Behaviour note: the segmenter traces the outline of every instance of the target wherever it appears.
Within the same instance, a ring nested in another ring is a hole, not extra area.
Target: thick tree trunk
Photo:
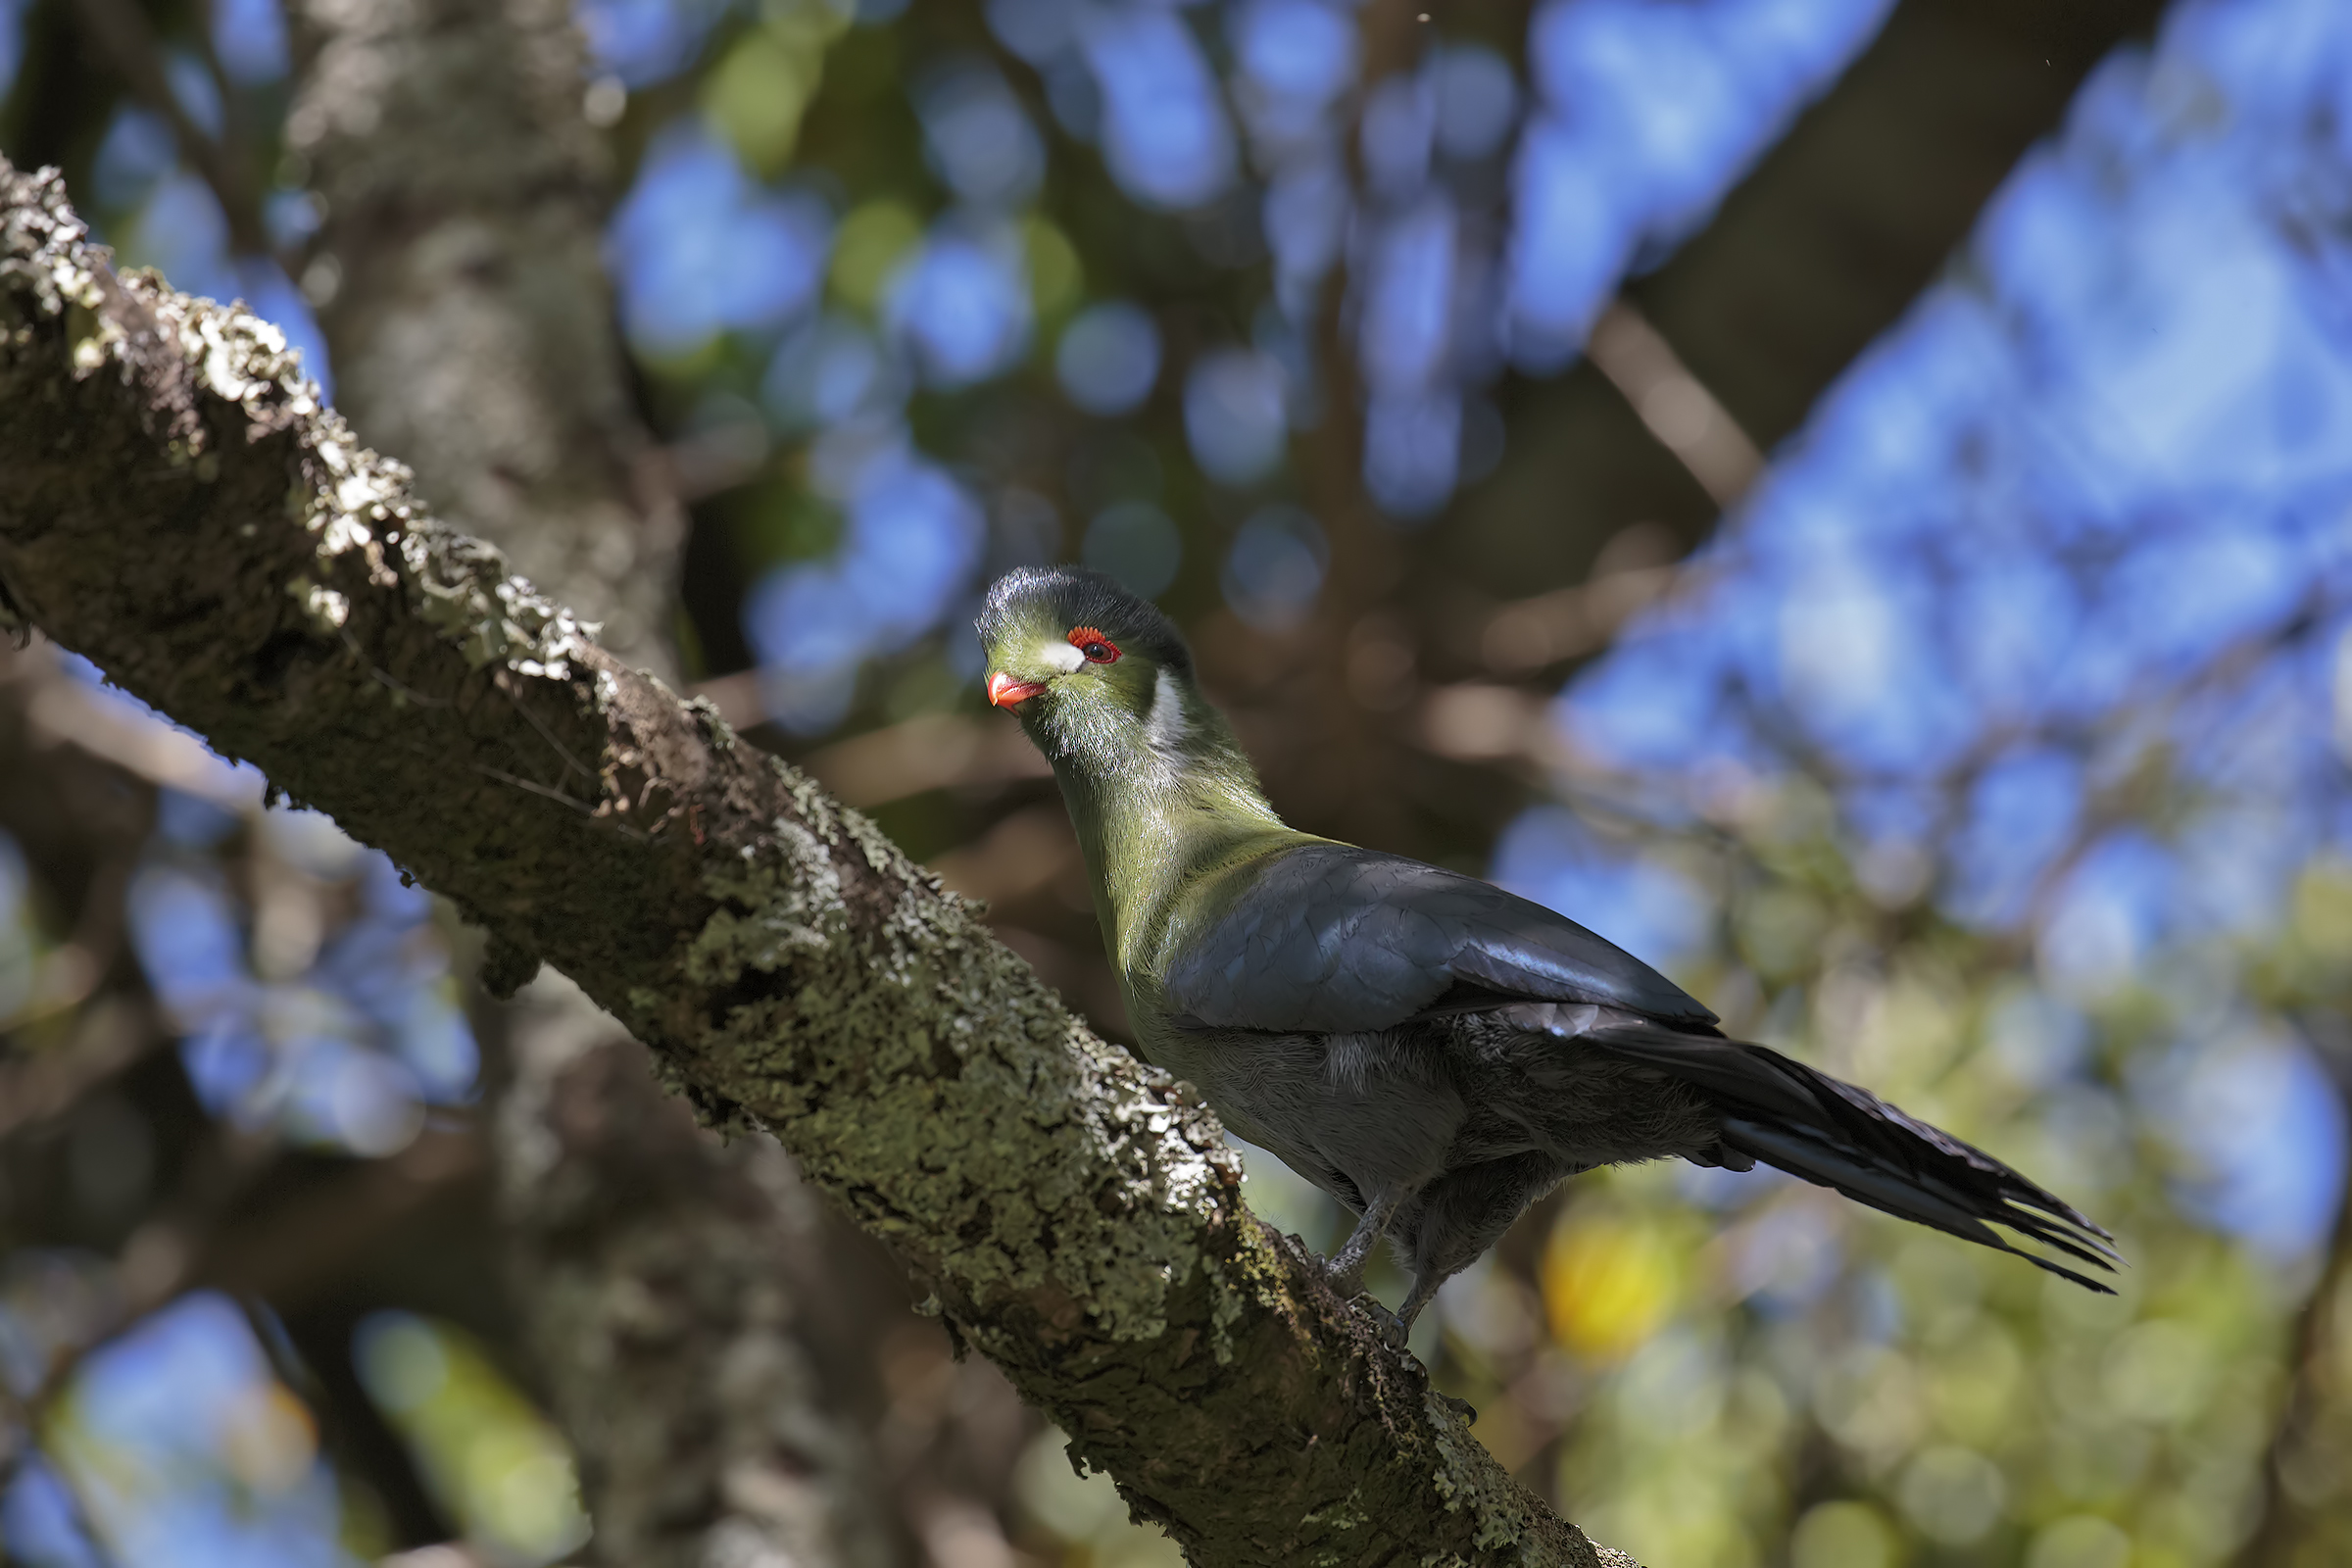
[[[831,1239],[818,1201],[771,1139],[741,1138],[722,1148],[648,1079],[643,1052],[576,989],[557,981],[515,1024],[496,1135],[504,1215],[530,1349],[581,1459],[598,1561],[623,1568],[783,1562],[814,1568],[874,1568],[906,1558],[877,1504],[874,1462],[860,1423],[843,1417],[840,1382],[822,1376],[807,1333],[806,1261]]]
[[[1241,1203],[1239,1166],[1213,1117],[1179,1086],[1098,1040],[971,913],[856,813],[588,641],[572,617],[509,577],[498,553],[429,519],[400,467],[362,450],[263,322],[106,270],[53,180],[0,169],[0,584],[9,613],[94,659],[113,678],[390,855],[491,931],[493,964],[518,975],[545,957],[624,1022],[711,1124],[777,1130],[813,1179],[905,1254],[946,1322],[1072,1433],[1075,1455],[1111,1473],[1138,1514],[1164,1523],[1198,1564],[1598,1563],[1602,1555],[1503,1474],[1425,1378]]]
[[[683,520],[659,452],[631,409],[600,256],[609,169],[603,146],[582,117],[583,58],[566,0],[306,0],[295,9],[304,64],[286,130],[289,150],[306,157],[329,217],[311,265],[334,282],[320,313],[337,372],[339,405],[368,441],[413,465],[423,495],[505,551],[518,573],[600,630],[599,642],[621,662],[674,679],[668,642]]]

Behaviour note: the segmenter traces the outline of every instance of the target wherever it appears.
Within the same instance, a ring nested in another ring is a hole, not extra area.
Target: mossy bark
[[[321,312],[345,416],[369,444],[403,452],[421,489],[581,618],[602,622],[599,644],[620,661],[666,676],[677,667],[666,639],[681,512],[651,435],[634,416],[600,254],[611,160],[583,118],[584,48],[566,0],[307,0],[293,9],[301,70],[288,131],[327,208],[311,265],[336,283]],[[912,1529],[894,1527],[884,1469],[868,1437],[880,1396],[873,1341],[895,1314],[835,1308],[880,1271],[872,1243],[827,1214],[771,1139],[739,1139],[723,1148],[654,1083],[620,1026],[552,973],[501,1007],[477,997],[500,1203],[481,1220],[496,1227],[521,1346],[573,1447],[595,1532],[582,1560],[624,1568],[788,1561],[798,1568],[888,1568],[916,1559]]]
[[[1093,1036],[970,912],[862,819],[655,680],[622,666],[507,571],[498,553],[428,518],[400,466],[360,448],[264,322],[106,270],[52,180],[0,168],[0,610],[92,659],[114,679],[377,847],[490,930],[498,953],[553,962],[630,1028],[709,1122],[774,1130],[812,1178],[906,1256],[954,1334],[994,1360],[1072,1436],[1073,1456],[1111,1473],[1138,1515],[1164,1524],[1198,1564],[1591,1564],[1613,1560],[1510,1481],[1425,1379],[1242,1204],[1239,1166],[1213,1118],[1187,1091]]]

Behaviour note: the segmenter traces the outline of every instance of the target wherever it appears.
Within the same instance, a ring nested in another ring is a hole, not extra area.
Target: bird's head
[[[1164,613],[1100,571],[1075,566],[1021,567],[1001,578],[990,590],[978,627],[987,659],[989,701],[1019,715],[1034,733],[1118,720],[1147,721],[1154,709],[1182,696],[1193,684],[1191,652]]]
[[[1200,691],[1190,650],[1168,616],[1102,572],[1069,566],[1016,568],[992,586],[979,621],[991,704],[1014,712],[1059,777],[1084,842],[1105,814],[1150,809],[1183,809],[1254,830],[1280,825],[1232,728]]]

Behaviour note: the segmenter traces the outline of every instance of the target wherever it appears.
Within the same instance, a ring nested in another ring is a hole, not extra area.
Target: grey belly
[[[1280,1036],[1201,1032],[1152,1054],[1160,1066],[1195,1085],[1233,1133],[1271,1152],[1354,1210],[1377,1190],[1416,1191],[1447,1170],[1471,1112],[1436,1042],[1398,1039],[1396,1033],[1365,1037]]]

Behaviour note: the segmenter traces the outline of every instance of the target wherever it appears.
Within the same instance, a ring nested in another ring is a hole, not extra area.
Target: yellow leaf
[[[1646,1340],[1668,1317],[1678,1290],[1680,1269],[1671,1248],[1655,1230],[1620,1216],[1570,1213],[1553,1232],[1543,1263],[1542,1290],[1553,1336],[1564,1346],[1591,1360],[1619,1360]]]

